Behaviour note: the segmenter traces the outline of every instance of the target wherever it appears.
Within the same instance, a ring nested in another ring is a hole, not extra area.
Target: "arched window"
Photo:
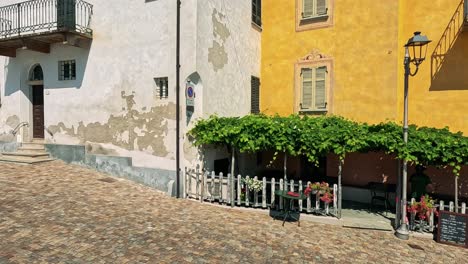
[[[37,65],[33,66],[32,70],[31,68],[30,76],[29,80],[32,81],[42,81],[43,79],[43,73],[42,68],[38,63]]]

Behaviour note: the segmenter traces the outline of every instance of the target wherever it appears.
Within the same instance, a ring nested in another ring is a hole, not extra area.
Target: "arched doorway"
[[[42,68],[38,63],[31,68],[29,76],[29,83],[31,86],[32,103],[33,137],[34,138],[44,139],[44,97],[43,74]]]

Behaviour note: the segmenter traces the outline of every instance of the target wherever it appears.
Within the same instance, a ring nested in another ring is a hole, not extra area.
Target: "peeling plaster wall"
[[[261,32],[251,24],[251,1],[207,0],[198,0],[197,18],[196,59],[197,74],[201,77],[202,85],[198,85],[197,95],[195,105],[195,112],[191,122],[187,125],[187,129],[191,128],[197,118],[206,117],[215,114],[222,116],[240,116],[250,113],[251,75],[260,77],[260,58]],[[186,138],[183,145],[186,165],[194,169],[197,164],[210,171],[214,167],[213,160],[227,157],[230,155],[224,150],[214,150],[206,149],[204,158],[191,145]],[[192,157],[198,157],[195,161]]]
[[[32,66],[39,63],[44,70],[44,113],[46,132],[46,142],[56,144],[85,145],[89,154],[99,154],[131,157],[135,166],[159,168],[175,170],[175,109],[175,72],[176,2],[167,0],[146,3],[140,1],[129,4],[127,0],[89,0],[94,6],[92,21],[93,39],[91,49],[83,49],[59,44],[52,45],[50,54],[44,54],[28,50],[18,50],[16,58],[2,58],[0,70],[2,107],[0,109],[0,139],[7,141],[16,141],[13,137],[5,136],[6,132],[11,131],[15,115],[19,121],[32,122],[31,90],[27,77]],[[195,71],[196,45],[196,0],[187,0],[182,3],[181,44],[181,76],[186,76]],[[58,64],[59,60],[76,60],[77,78],[71,81],[58,81]],[[169,77],[169,99],[158,99],[154,77]],[[32,133],[32,125],[22,136],[25,140],[29,140]],[[3,5],[22,1],[3,1]]]
[[[198,9],[197,68],[204,81],[204,94],[203,103],[204,115],[208,116],[215,113],[226,116],[237,116],[244,115],[250,112],[250,101],[251,75],[260,77],[260,43],[261,33],[251,25],[251,1],[207,0],[198,0]]]
[[[129,0],[89,0],[94,6],[92,21],[93,39],[90,49],[82,49],[61,44],[52,44],[50,55],[27,50],[18,50],[16,58],[1,58],[0,76],[1,80],[0,139],[7,141],[16,141],[13,137],[2,137],[2,132],[11,131],[14,122],[32,122],[31,88],[26,79],[33,64],[40,64],[44,72],[44,110],[47,144],[61,146],[65,145],[84,146],[87,155],[132,158],[132,166],[175,171],[175,111],[176,1],[163,0],[146,3],[142,0],[129,4]],[[181,166],[190,166],[199,163],[202,158],[197,148],[193,147],[185,134],[194,124],[198,118],[205,117],[215,113],[226,116],[237,116],[250,113],[250,80],[252,75],[260,77],[260,32],[251,25],[251,1],[205,0],[183,0],[181,8],[181,66],[180,70],[181,104]],[[58,81],[58,64],[59,60],[76,60],[77,78],[71,81]],[[158,99],[154,77],[169,77],[169,99]],[[187,82],[194,86],[196,95],[193,113],[189,119],[184,95]],[[32,126],[21,132],[22,138],[26,141],[32,138]],[[216,152],[219,159],[228,154]],[[6,1],[1,4],[7,4],[22,1]],[[61,151],[58,155],[67,156]]]

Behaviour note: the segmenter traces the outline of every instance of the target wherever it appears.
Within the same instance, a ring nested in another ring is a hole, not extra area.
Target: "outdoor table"
[[[298,218],[296,218],[291,214],[295,211],[293,211],[293,204],[295,200],[300,201],[298,200],[303,200],[307,198],[307,196],[302,193],[298,193],[299,195],[300,196],[295,196],[287,195],[288,191],[282,190],[277,190],[276,189],[275,194],[283,198],[285,202],[284,201],[283,213],[284,217],[282,227],[285,223],[288,218],[290,218],[298,221],[298,226],[300,226],[300,212],[298,209],[298,214],[299,214]],[[289,200],[289,206],[287,205]]]

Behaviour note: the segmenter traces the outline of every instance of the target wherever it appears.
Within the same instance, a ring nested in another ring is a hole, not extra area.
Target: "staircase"
[[[23,142],[21,147],[18,148],[17,152],[13,152],[3,153],[0,156],[0,162],[5,162],[25,164],[33,164],[55,160],[50,157],[50,155],[46,151],[44,145],[44,139],[34,139],[30,142],[24,143]]]

